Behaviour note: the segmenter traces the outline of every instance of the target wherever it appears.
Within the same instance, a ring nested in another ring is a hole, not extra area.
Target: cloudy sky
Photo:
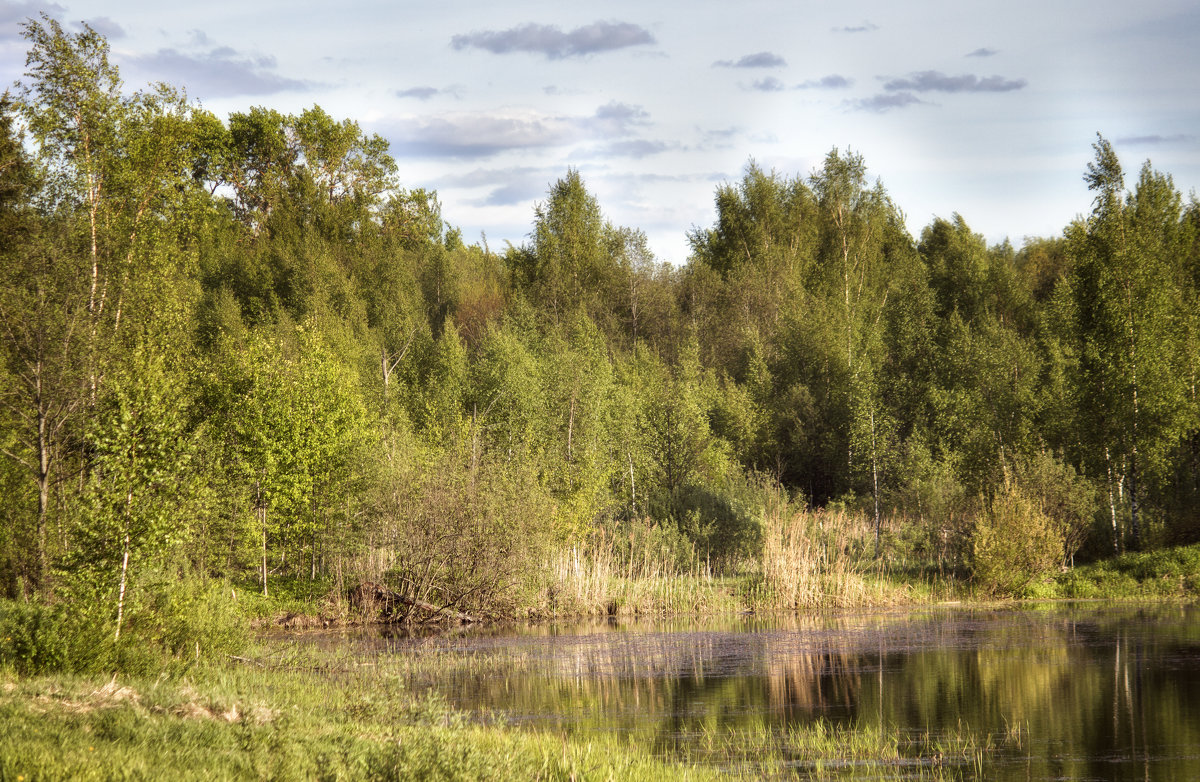
[[[525,241],[536,203],[570,166],[579,170],[610,221],[644,230],[660,260],[685,262],[688,229],[712,224],[715,186],[738,179],[749,159],[785,174],[808,176],[832,147],[859,152],[905,213],[914,236],[934,217],[959,213],[991,242],[1055,235],[1091,205],[1082,177],[1097,131],[1113,142],[1131,178],[1144,160],[1173,175],[1184,196],[1200,185],[1200,6],[1193,0],[1009,0],[1003,3],[922,0],[686,2],[468,2],[219,0],[182,4],[128,0],[60,0],[50,3],[0,1],[0,76],[7,84],[21,77],[25,55],[19,22],[43,10],[69,25],[84,20],[109,37],[113,58],[131,88],[160,79],[186,88],[190,97],[221,116],[259,104],[292,113],[316,104],[390,140],[404,186],[437,189],[447,218],[475,242],[484,231],[492,248]]]

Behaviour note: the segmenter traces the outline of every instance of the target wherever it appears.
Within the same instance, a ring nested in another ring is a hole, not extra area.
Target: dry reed
[[[755,608],[782,610],[825,608],[856,608],[902,602],[902,593],[881,579],[881,563],[872,556],[874,548],[874,531],[871,519],[867,515],[839,510],[812,510],[794,507],[781,498],[773,498],[765,510],[764,537],[760,588],[751,593]]]
[[[622,551],[613,538],[603,536],[585,546],[576,545],[553,553],[544,567],[548,584],[544,592],[546,600],[534,611],[543,615],[609,615],[613,616],[690,613],[714,613],[739,610],[740,605],[728,580],[716,577],[708,563],[692,556],[693,566],[687,570],[680,569],[668,551],[652,546],[631,546]]]

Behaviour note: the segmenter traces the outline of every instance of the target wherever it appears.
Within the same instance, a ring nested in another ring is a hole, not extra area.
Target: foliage
[[[1066,534],[1063,525],[1048,515],[1042,501],[1012,479],[1007,479],[995,496],[985,502],[975,521],[971,565],[973,581],[986,593],[998,596],[1019,596],[1037,580],[1046,578],[1060,567]]]
[[[550,541],[547,535],[552,508],[548,496],[529,483],[537,480],[525,464],[482,461],[470,442],[460,444],[431,463],[396,461],[383,465],[371,508],[373,564],[363,575],[384,581],[410,599],[461,612],[511,615],[529,604],[536,570]]]
[[[602,778],[620,780],[717,778],[705,769],[656,760],[614,740],[579,740],[472,724],[437,698],[413,696],[395,677],[340,677],[338,686],[330,689],[325,669],[310,673],[214,668],[185,678],[123,677],[101,680],[58,676],[23,681],[0,692],[0,717],[6,728],[0,738],[0,775],[7,779],[96,779],[112,777],[114,770],[134,778],[333,778],[351,780],[437,779],[470,780]]]
[[[44,607],[77,601],[120,642],[174,571],[216,578],[347,592],[349,578],[386,580],[409,595],[498,617],[542,611],[569,578],[598,583],[651,548],[663,584],[682,574],[751,579],[767,604],[810,604],[840,579],[872,601],[861,571],[974,576],[981,592],[1022,593],[1058,565],[1130,547],[1192,541],[1200,532],[1200,401],[1195,393],[1200,337],[1200,205],[1183,202],[1170,177],[1144,165],[1130,189],[1113,148],[1100,137],[1084,176],[1095,196],[1092,211],[1058,237],[991,246],[959,215],[935,217],[917,238],[860,153],[833,148],[809,176],[767,171],[750,161],[739,180],[716,187],[714,224],[690,231],[691,258],[678,268],[658,261],[638,228],[612,225],[579,170],[569,169],[533,208],[529,241],[498,253],[449,224],[435,192],[402,185],[384,139],[314,106],[291,115],[263,105],[218,118],[168,84],[136,89],[122,83],[106,40],[89,25],[68,29],[45,15],[24,24],[28,72],[0,108],[0,512],[0,587]],[[671,588],[669,603],[722,602]],[[597,560],[585,567],[566,557],[582,550]],[[654,603],[625,591],[622,606]],[[608,599],[575,602],[607,611]]]
[[[225,660],[227,655],[239,652],[247,641],[246,621],[226,583],[183,578],[168,570],[143,577],[144,586],[128,608],[125,630],[118,639],[114,634],[116,619],[112,612],[81,599],[67,600],[51,605],[6,601],[0,602],[0,664],[24,675],[58,672],[89,674],[125,672],[147,674],[166,669],[183,668],[204,661]]]
[[[1163,549],[1152,552],[1132,552],[1106,560],[1074,568],[1057,576],[1054,585],[1054,596],[1065,598],[1098,599],[1193,599],[1200,591],[1200,547],[1191,545]]]

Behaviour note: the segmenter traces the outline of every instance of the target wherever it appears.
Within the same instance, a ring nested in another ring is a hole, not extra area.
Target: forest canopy
[[[1147,162],[1131,177],[1101,135],[1083,171],[1094,200],[1060,236],[990,246],[957,214],[935,219],[913,238],[893,200],[856,151],[833,149],[811,174],[769,172],[749,162],[741,178],[716,189],[714,224],[690,232],[691,257],[679,268],[656,260],[638,228],[612,225],[578,170],[567,170],[532,209],[528,240],[501,252],[464,241],[431,191],[406,187],[384,139],[314,106],[293,116],[262,106],[218,118],[166,83],[130,91],[94,29],[71,33],[47,17],[26,22],[27,73],[0,106],[0,489],[0,587],[9,597],[65,595],[102,607],[117,629],[141,585],[173,572],[253,581],[266,594],[275,578],[378,579],[440,604],[512,614],[534,602],[539,572],[558,550],[652,534],[680,565],[735,570],[758,560],[769,528],[770,497],[858,514],[873,528],[873,555],[991,579],[1007,567],[1051,569],[1074,559],[1200,538],[1200,205]]]

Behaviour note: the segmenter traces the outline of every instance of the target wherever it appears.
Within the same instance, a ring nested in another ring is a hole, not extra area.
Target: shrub
[[[130,641],[136,640],[176,659],[198,661],[218,658],[241,651],[247,639],[247,621],[236,603],[228,585],[223,582],[163,576],[157,582],[146,586],[147,602],[131,617],[129,631]]]
[[[1062,524],[1048,516],[1041,500],[1033,497],[1009,478],[977,516],[974,532],[971,568],[974,580],[981,589],[995,596],[1022,596],[1033,582],[1054,572],[1060,565],[1064,548],[1065,532]]]
[[[11,667],[24,676],[60,671],[96,672],[110,667],[113,659],[113,646],[110,626],[94,612],[83,611],[66,604],[52,606],[4,600],[0,605],[0,664]]]
[[[374,545],[368,561],[358,564],[356,575],[372,580],[381,579],[405,597],[460,611],[488,616],[512,616],[536,600],[536,572],[547,546],[553,508],[548,494],[529,465],[481,459],[465,449],[452,447],[425,466],[418,462],[384,471],[373,500],[369,533]]]
[[[10,666],[23,675],[55,672],[92,673],[124,672],[133,673],[155,672],[174,663],[212,659],[240,650],[246,639],[246,622],[226,589],[218,582],[163,578],[138,590],[142,598],[128,605],[128,621],[118,639],[107,605],[86,593],[70,595],[68,600],[51,605],[10,601],[0,602],[0,665]]]
[[[724,569],[732,569],[741,561],[755,556],[762,546],[764,530],[762,512],[769,490],[765,481],[748,476],[734,475],[703,485],[689,484],[684,487],[676,504],[677,526],[705,555]]]

